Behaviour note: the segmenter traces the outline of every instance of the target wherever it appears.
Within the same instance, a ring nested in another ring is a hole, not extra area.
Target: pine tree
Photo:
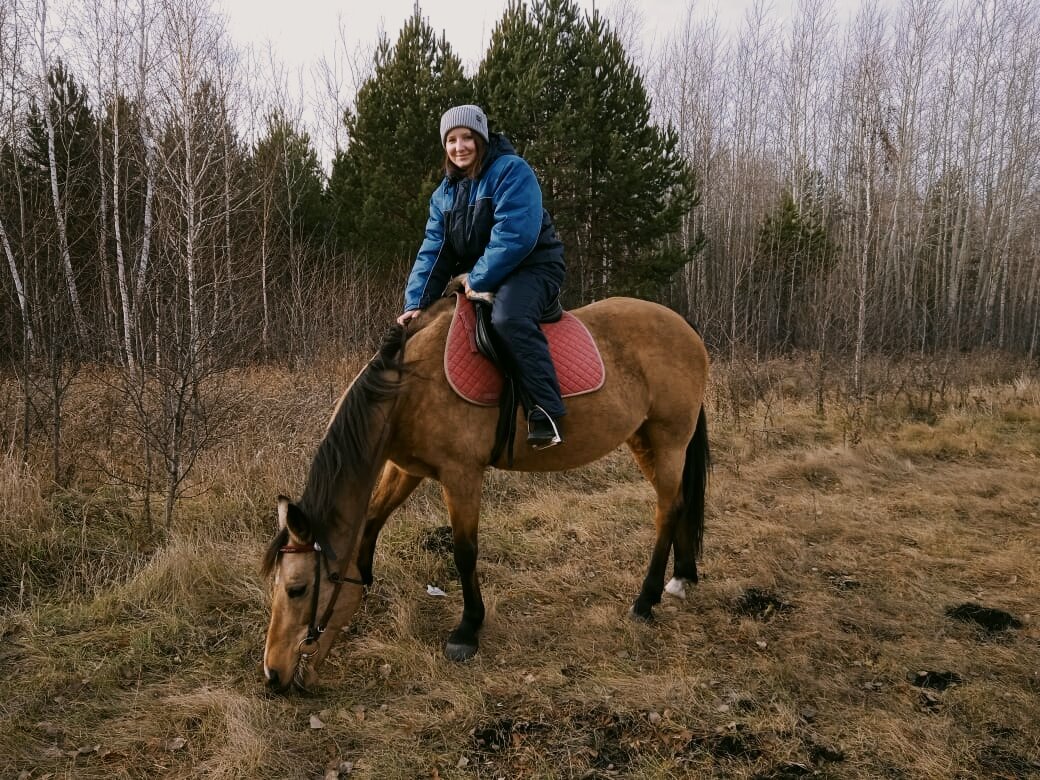
[[[28,191],[32,229],[43,234],[42,243],[50,246],[58,257],[65,256],[65,284],[70,296],[72,320],[69,324],[82,341],[87,335],[79,330],[87,325],[82,310],[99,297],[100,276],[98,263],[94,262],[97,248],[97,221],[99,189],[97,185],[97,143],[96,120],[88,100],[86,91],[65,64],[60,60],[48,71],[44,106],[31,99],[29,107],[23,153],[26,164],[26,174],[23,181]],[[56,302],[61,284],[56,277],[35,283],[36,288]],[[70,312],[52,305],[47,307],[57,322],[64,320]],[[51,180],[50,144],[48,125],[53,128],[54,176]],[[59,263],[41,264],[50,271],[56,273]],[[56,187],[59,207],[55,207],[54,194]]]
[[[757,253],[763,260],[761,272],[749,282],[754,289],[749,290],[750,297],[759,302],[758,310],[768,319],[761,328],[769,343],[778,344],[782,348],[813,346],[814,322],[799,322],[796,312],[819,312],[827,280],[837,257],[837,252],[821,215],[819,200],[806,191],[799,204],[792,191],[783,192],[775,209],[767,215],[759,232]]]
[[[321,166],[309,135],[298,130],[281,110],[276,110],[267,118],[265,135],[255,144],[251,158],[254,198],[264,196],[270,199],[274,229],[289,251],[293,251],[297,243],[319,245],[324,239],[328,221],[325,212]]]
[[[511,4],[497,26],[475,81],[475,90],[494,124],[512,139],[540,176],[546,207],[551,211],[564,241],[569,268],[568,297],[573,304],[621,291],[653,296],[700,246],[683,248],[669,238],[677,232],[682,215],[697,203],[694,178],[679,150],[676,133],[650,124],[650,102],[641,78],[616,34],[597,12],[584,16],[574,0],[537,0],[530,9],[519,1]]]
[[[441,177],[443,153],[438,137],[440,116],[448,107],[473,100],[460,62],[443,36],[439,39],[417,8],[402,29],[393,48],[385,37],[376,49],[374,74],[358,91],[355,110],[344,116],[350,145],[335,159],[327,193],[343,246],[380,268],[394,261],[411,259],[421,240],[430,197]]]

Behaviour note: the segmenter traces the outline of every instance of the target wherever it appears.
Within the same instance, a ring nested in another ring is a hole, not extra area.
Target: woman
[[[464,273],[467,297],[492,301],[492,324],[519,369],[519,382],[529,428],[528,444],[538,449],[562,443],[559,420],[565,414],[556,374],[538,321],[557,301],[565,274],[563,248],[550,217],[543,207],[541,191],[534,172],[502,134],[489,133],[486,115],[478,106],[464,105],[451,108],[441,117],[440,134],[445,153],[445,178],[432,196],[425,237],[406,285],[404,313],[396,320],[404,325],[440,295],[451,278]]]

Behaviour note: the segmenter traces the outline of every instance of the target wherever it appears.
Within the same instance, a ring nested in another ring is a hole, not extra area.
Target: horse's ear
[[[285,495],[279,495],[277,499],[277,508],[278,530],[281,531],[286,529],[287,525],[287,520],[290,501]]]
[[[278,500],[278,525],[280,531],[287,528],[290,534],[304,542],[310,542],[312,535],[309,521],[304,513],[286,497],[279,495]]]

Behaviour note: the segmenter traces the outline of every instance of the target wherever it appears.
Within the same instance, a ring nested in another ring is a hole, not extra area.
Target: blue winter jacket
[[[549,214],[543,207],[540,187],[533,171],[503,135],[492,133],[480,174],[475,180],[464,177],[446,177],[432,195],[424,239],[406,285],[404,310],[424,308],[441,295],[449,280],[459,274],[468,272],[470,288],[478,292],[494,292],[515,268],[549,265],[563,278],[563,248]]]

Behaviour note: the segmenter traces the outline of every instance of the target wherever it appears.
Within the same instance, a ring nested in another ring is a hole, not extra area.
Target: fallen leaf
[[[461,769],[467,767],[469,763],[469,759],[464,755],[460,757],[460,758],[456,766]]]
[[[49,737],[55,737],[61,734],[62,732],[61,728],[49,721],[41,721],[35,725]]]
[[[445,591],[444,591],[438,587],[428,583],[426,590],[428,595],[442,597],[447,595]]]
[[[309,724],[311,729],[323,729],[325,725],[323,721],[316,715],[310,715]]]
[[[172,751],[179,750],[185,747],[187,743],[186,739],[181,737],[177,737],[172,739],[168,741],[166,746],[168,751]]]

